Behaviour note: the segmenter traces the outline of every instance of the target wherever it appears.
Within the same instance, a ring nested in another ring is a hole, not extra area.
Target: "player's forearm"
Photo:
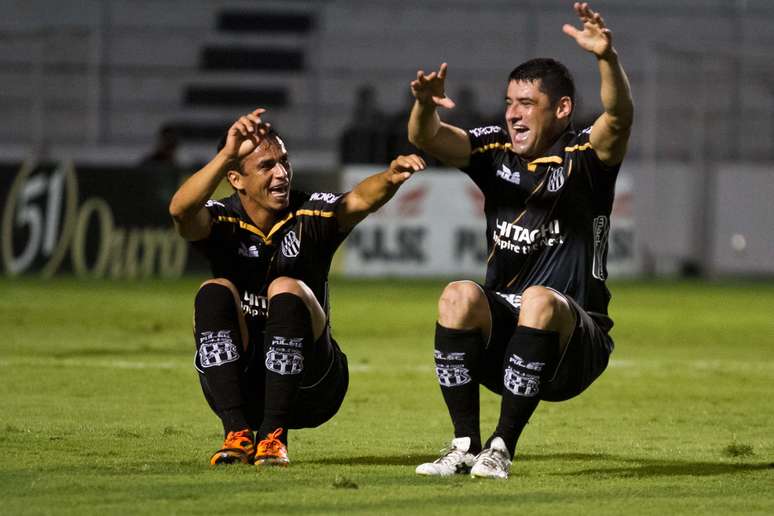
[[[392,198],[399,188],[401,184],[397,184],[390,180],[392,176],[392,172],[388,170],[383,172],[370,176],[354,187],[350,195],[357,199],[359,211],[366,213],[370,213],[376,211],[390,199]]]
[[[211,161],[185,181],[174,195],[170,203],[169,210],[170,214],[177,222],[181,222],[188,218],[195,216],[198,211],[203,208],[206,203],[227,173],[231,159],[219,152]]]
[[[408,126],[408,138],[411,143],[419,148],[421,148],[436,136],[441,126],[441,122],[435,106],[415,102],[410,115]]]
[[[612,129],[624,131],[631,127],[633,119],[633,103],[628,79],[619,61],[617,53],[612,48],[606,56],[598,57],[598,64],[600,75],[600,90],[601,100],[604,111],[607,116]]]

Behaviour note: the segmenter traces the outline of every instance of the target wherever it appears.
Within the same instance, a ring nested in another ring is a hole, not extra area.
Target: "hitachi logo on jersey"
[[[518,254],[528,254],[543,247],[551,247],[564,243],[564,237],[561,233],[559,221],[555,219],[534,229],[529,228],[497,219],[496,224],[497,229],[493,234],[493,241],[496,246],[501,249],[506,249]]]
[[[514,184],[520,184],[520,173],[518,170],[514,171],[511,171],[510,168],[503,164],[499,170],[497,170],[496,175],[501,178],[505,180]]]
[[[485,126],[487,127],[482,127],[471,129],[470,128],[469,132],[476,137],[479,137],[483,135],[498,133],[502,132],[502,128],[498,126]]]

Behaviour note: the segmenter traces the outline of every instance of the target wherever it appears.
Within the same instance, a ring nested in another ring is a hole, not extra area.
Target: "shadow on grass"
[[[417,465],[427,462],[431,462],[438,458],[438,455],[418,454],[414,455],[388,456],[371,456],[349,457],[331,457],[321,459],[302,461],[307,464],[338,465],[369,465],[404,466]]]
[[[627,457],[605,454],[558,453],[554,454],[534,454],[517,456],[514,468],[520,463],[538,461],[554,461],[561,463],[577,461],[588,462],[608,461],[614,463],[607,467],[586,468],[569,472],[554,473],[558,476],[577,476],[650,477],[673,476],[711,476],[770,470],[774,471],[774,463],[747,463],[679,461],[672,461],[656,459]],[[414,454],[415,455],[385,456],[331,457],[314,460],[302,461],[307,464],[337,465],[394,466],[414,466],[426,462],[432,462],[438,455]],[[632,465],[620,466],[622,462]]]
[[[622,458],[617,460],[629,463],[632,465],[591,468],[586,468],[571,472],[556,473],[557,476],[586,476],[647,478],[658,477],[683,476],[714,476],[770,470],[774,472],[774,463],[761,462],[751,463],[708,462],[688,461],[673,461],[638,458]]]

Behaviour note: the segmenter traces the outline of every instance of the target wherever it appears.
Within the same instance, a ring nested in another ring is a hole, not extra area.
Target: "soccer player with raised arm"
[[[409,121],[409,138],[417,147],[467,174],[484,193],[488,255],[485,284],[458,280],[447,285],[440,298],[435,340],[436,372],[455,432],[450,447],[438,460],[417,466],[418,475],[448,475],[469,471],[473,477],[507,478],[518,439],[540,400],[562,401],[580,394],[605,370],[614,345],[608,333],[613,324],[608,315],[609,292],[605,285],[609,225],[616,178],[627,147],[633,116],[633,104],[627,79],[603,19],[584,2],[573,5],[583,27],[563,26],[563,31],[596,58],[600,76],[602,113],[591,126],[575,132],[571,123],[575,100],[574,83],[566,67],[552,59],[533,59],[514,68],[509,77],[505,94],[505,125],[463,129],[441,122],[436,107],[452,108],[454,104],[444,93],[447,64],[427,75],[420,71],[410,86],[416,99]],[[479,384],[502,396],[498,426],[485,442],[481,440],[479,424]]]
[[[339,410],[348,386],[347,358],[331,336],[329,320],[328,274],[334,252],[355,225],[386,202],[412,174],[425,168],[424,160],[414,155],[396,157],[385,171],[366,178],[348,193],[305,193],[291,189],[292,169],[284,142],[261,118],[266,111],[260,108],[235,120],[212,160],[189,178],[174,194],[169,209],[178,232],[208,257],[213,277],[200,286],[194,304],[195,365],[206,400],[223,423],[225,442],[209,461],[213,465],[237,462],[260,465],[288,465],[287,429],[315,427],[329,420]],[[210,201],[210,197],[224,177],[236,191],[227,198]]]

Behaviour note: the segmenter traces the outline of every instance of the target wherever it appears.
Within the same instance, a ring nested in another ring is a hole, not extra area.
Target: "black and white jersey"
[[[288,208],[267,235],[257,228],[246,213],[236,193],[224,199],[207,201],[206,206],[213,219],[210,235],[204,239],[193,243],[194,247],[203,253],[209,261],[213,277],[229,279],[237,288],[241,296],[242,310],[253,328],[263,329],[267,314],[267,289],[272,280],[283,275],[301,280],[309,286],[328,315],[328,276],[333,254],[349,233],[340,229],[335,211],[345,194],[317,193],[310,194],[292,190]]]
[[[469,165],[463,169],[483,192],[485,199],[486,230],[488,254],[485,286],[496,291],[517,307],[520,303],[520,294],[529,286],[540,285],[552,288],[573,297],[587,312],[606,315],[610,295],[605,285],[610,216],[619,166],[608,167],[598,159],[589,141],[590,127],[580,132],[566,131],[543,157],[527,161],[512,153],[508,132],[497,125],[468,130],[472,152]]]

